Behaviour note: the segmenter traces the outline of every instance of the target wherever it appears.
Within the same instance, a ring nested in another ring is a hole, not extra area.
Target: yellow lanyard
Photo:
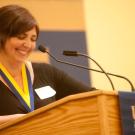
[[[0,68],[3,73],[14,87],[15,89],[14,90],[16,90],[28,106],[30,108],[31,108],[30,99],[30,94],[28,85],[28,81],[27,77],[25,64],[22,65],[22,71],[23,85],[24,90],[22,90],[15,80],[6,69],[0,62]],[[11,88],[8,83],[7,84],[10,88],[11,89]],[[13,88],[12,90],[13,92]]]

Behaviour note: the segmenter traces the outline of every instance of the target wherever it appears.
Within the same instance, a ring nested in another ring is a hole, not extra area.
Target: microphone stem
[[[107,71],[103,71],[105,70],[93,59],[87,55],[86,54],[78,53],[76,53],[80,56],[83,56],[88,58],[94,62],[95,64],[96,62],[96,64],[102,71],[106,76],[110,82],[111,85],[113,90],[115,90],[114,86],[112,82],[112,81],[106,72]]]
[[[66,61],[59,60],[56,58],[51,54],[47,51],[44,52],[48,53],[48,55],[54,59],[56,61],[61,63],[66,64],[77,67],[84,69],[93,71],[103,73],[105,72],[98,70],[91,68],[86,67],[81,65],[75,64],[68,62],[64,62]],[[135,89],[133,85],[129,79],[123,76],[118,75],[107,72],[106,71],[107,74],[113,76],[122,78],[128,81],[131,87],[131,90],[134,91],[135,91]]]
[[[131,90],[134,91],[135,90],[133,85],[129,79],[123,76],[118,75],[107,72],[106,71],[107,74],[113,76],[117,77],[122,78],[128,81],[131,87]],[[88,67],[89,70],[98,72],[103,73],[103,72],[95,69],[89,68]]]
[[[60,60],[57,59],[51,54],[47,51],[45,52],[48,53],[50,57],[51,57],[56,61],[61,63],[66,64],[77,67],[88,70],[90,70],[90,69],[84,66],[79,65],[68,62],[67,62]],[[94,71],[94,70],[93,69],[93,71]]]
[[[45,52],[48,53],[50,56],[51,57],[58,62],[65,64],[67,64],[77,67],[89,70],[90,70],[92,69],[79,65],[68,62],[62,61],[57,59],[51,54],[47,51]],[[115,91],[114,86],[110,78],[107,74],[101,67],[102,66],[99,66],[100,65],[96,62],[94,63],[98,64],[98,65],[101,69],[103,70],[98,72],[104,73],[105,73],[105,74],[109,80],[111,84],[113,91],[114,89]],[[94,70],[93,69],[93,71],[94,71]],[[97,69],[97,71],[98,71],[98,70]]]
[[[106,74],[111,75],[113,76],[122,78],[128,81],[131,87],[131,90],[134,91],[135,91],[135,89],[133,85],[129,79],[123,76],[118,75],[107,72],[106,73]],[[80,53],[76,53],[80,56],[83,56],[88,58],[95,62],[100,68],[102,68],[98,63],[87,55]],[[98,70],[92,69],[90,69],[90,70],[102,73],[104,72]],[[108,79],[110,80],[109,77]]]

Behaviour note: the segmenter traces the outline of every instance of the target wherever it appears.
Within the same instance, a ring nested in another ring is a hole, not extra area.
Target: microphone
[[[100,68],[102,70],[100,65],[93,59],[87,55],[85,54],[80,53],[76,51],[63,51],[63,55],[70,56],[83,56],[88,58],[95,62]],[[105,73],[108,75],[109,75],[121,78],[125,80],[130,84],[132,92],[133,91],[135,91],[135,89],[133,85],[129,79],[125,77],[120,75],[114,74],[107,72]],[[89,70],[95,71],[98,72],[103,73],[105,72],[101,71],[89,68]]]
[[[90,70],[90,69],[84,66],[79,65],[68,62],[60,60],[57,59],[57,58],[47,51],[47,50],[43,45],[39,45],[38,49],[42,52],[45,53],[46,53],[56,61],[61,63],[73,66],[78,67],[84,69]]]
[[[70,56],[83,56],[87,57],[95,63],[101,70],[106,76],[108,79],[111,85],[113,90],[114,90],[114,86],[112,80],[111,79],[104,69],[100,66],[101,65],[97,63],[99,62],[97,62],[93,59],[87,55],[82,54],[77,52],[78,51],[63,51],[63,55]]]
[[[58,60],[57,58],[47,51],[47,50],[43,45],[39,45],[38,49],[42,52],[46,53],[44,52],[48,53],[48,55],[54,59],[56,61],[61,63],[66,64],[77,67],[89,70],[91,70],[95,71],[97,70],[91,69],[90,69],[84,66],[79,65],[68,62],[62,61],[63,60]],[[115,90],[114,87],[114,86],[110,78],[107,74],[101,67],[100,65],[100,67],[102,70],[101,74],[102,73],[106,74],[106,75],[110,82],[113,90]],[[98,72],[99,72],[101,71],[97,71]]]

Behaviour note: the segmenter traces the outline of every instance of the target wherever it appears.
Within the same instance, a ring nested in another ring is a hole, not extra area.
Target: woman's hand
[[[14,114],[12,115],[8,115],[0,116],[0,124],[7,122],[11,120],[13,120],[23,116],[27,114]]]

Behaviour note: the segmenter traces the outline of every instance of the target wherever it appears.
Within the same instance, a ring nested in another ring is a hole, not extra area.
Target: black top
[[[42,63],[33,63],[32,65],[34,72],[34,81],[33,85],[34,95],[34,100],[35,109],[37,109],[50,103],[54,101],[62,98],[69,95],[79,93],[88,91],[92,89],[79,82],[75,80],[69,76],[64,72],[48,64]],[[0,82],[0,115],[7,115],[19,113],[28,113],[28,112],[25,108],[20,102],[9,89],[1,80]],[[56,93],[55,97],[53,97],[46,99],[41,100],[36,93],[34,89],[39,88],[44,86],[51,86],[56,92]]]

